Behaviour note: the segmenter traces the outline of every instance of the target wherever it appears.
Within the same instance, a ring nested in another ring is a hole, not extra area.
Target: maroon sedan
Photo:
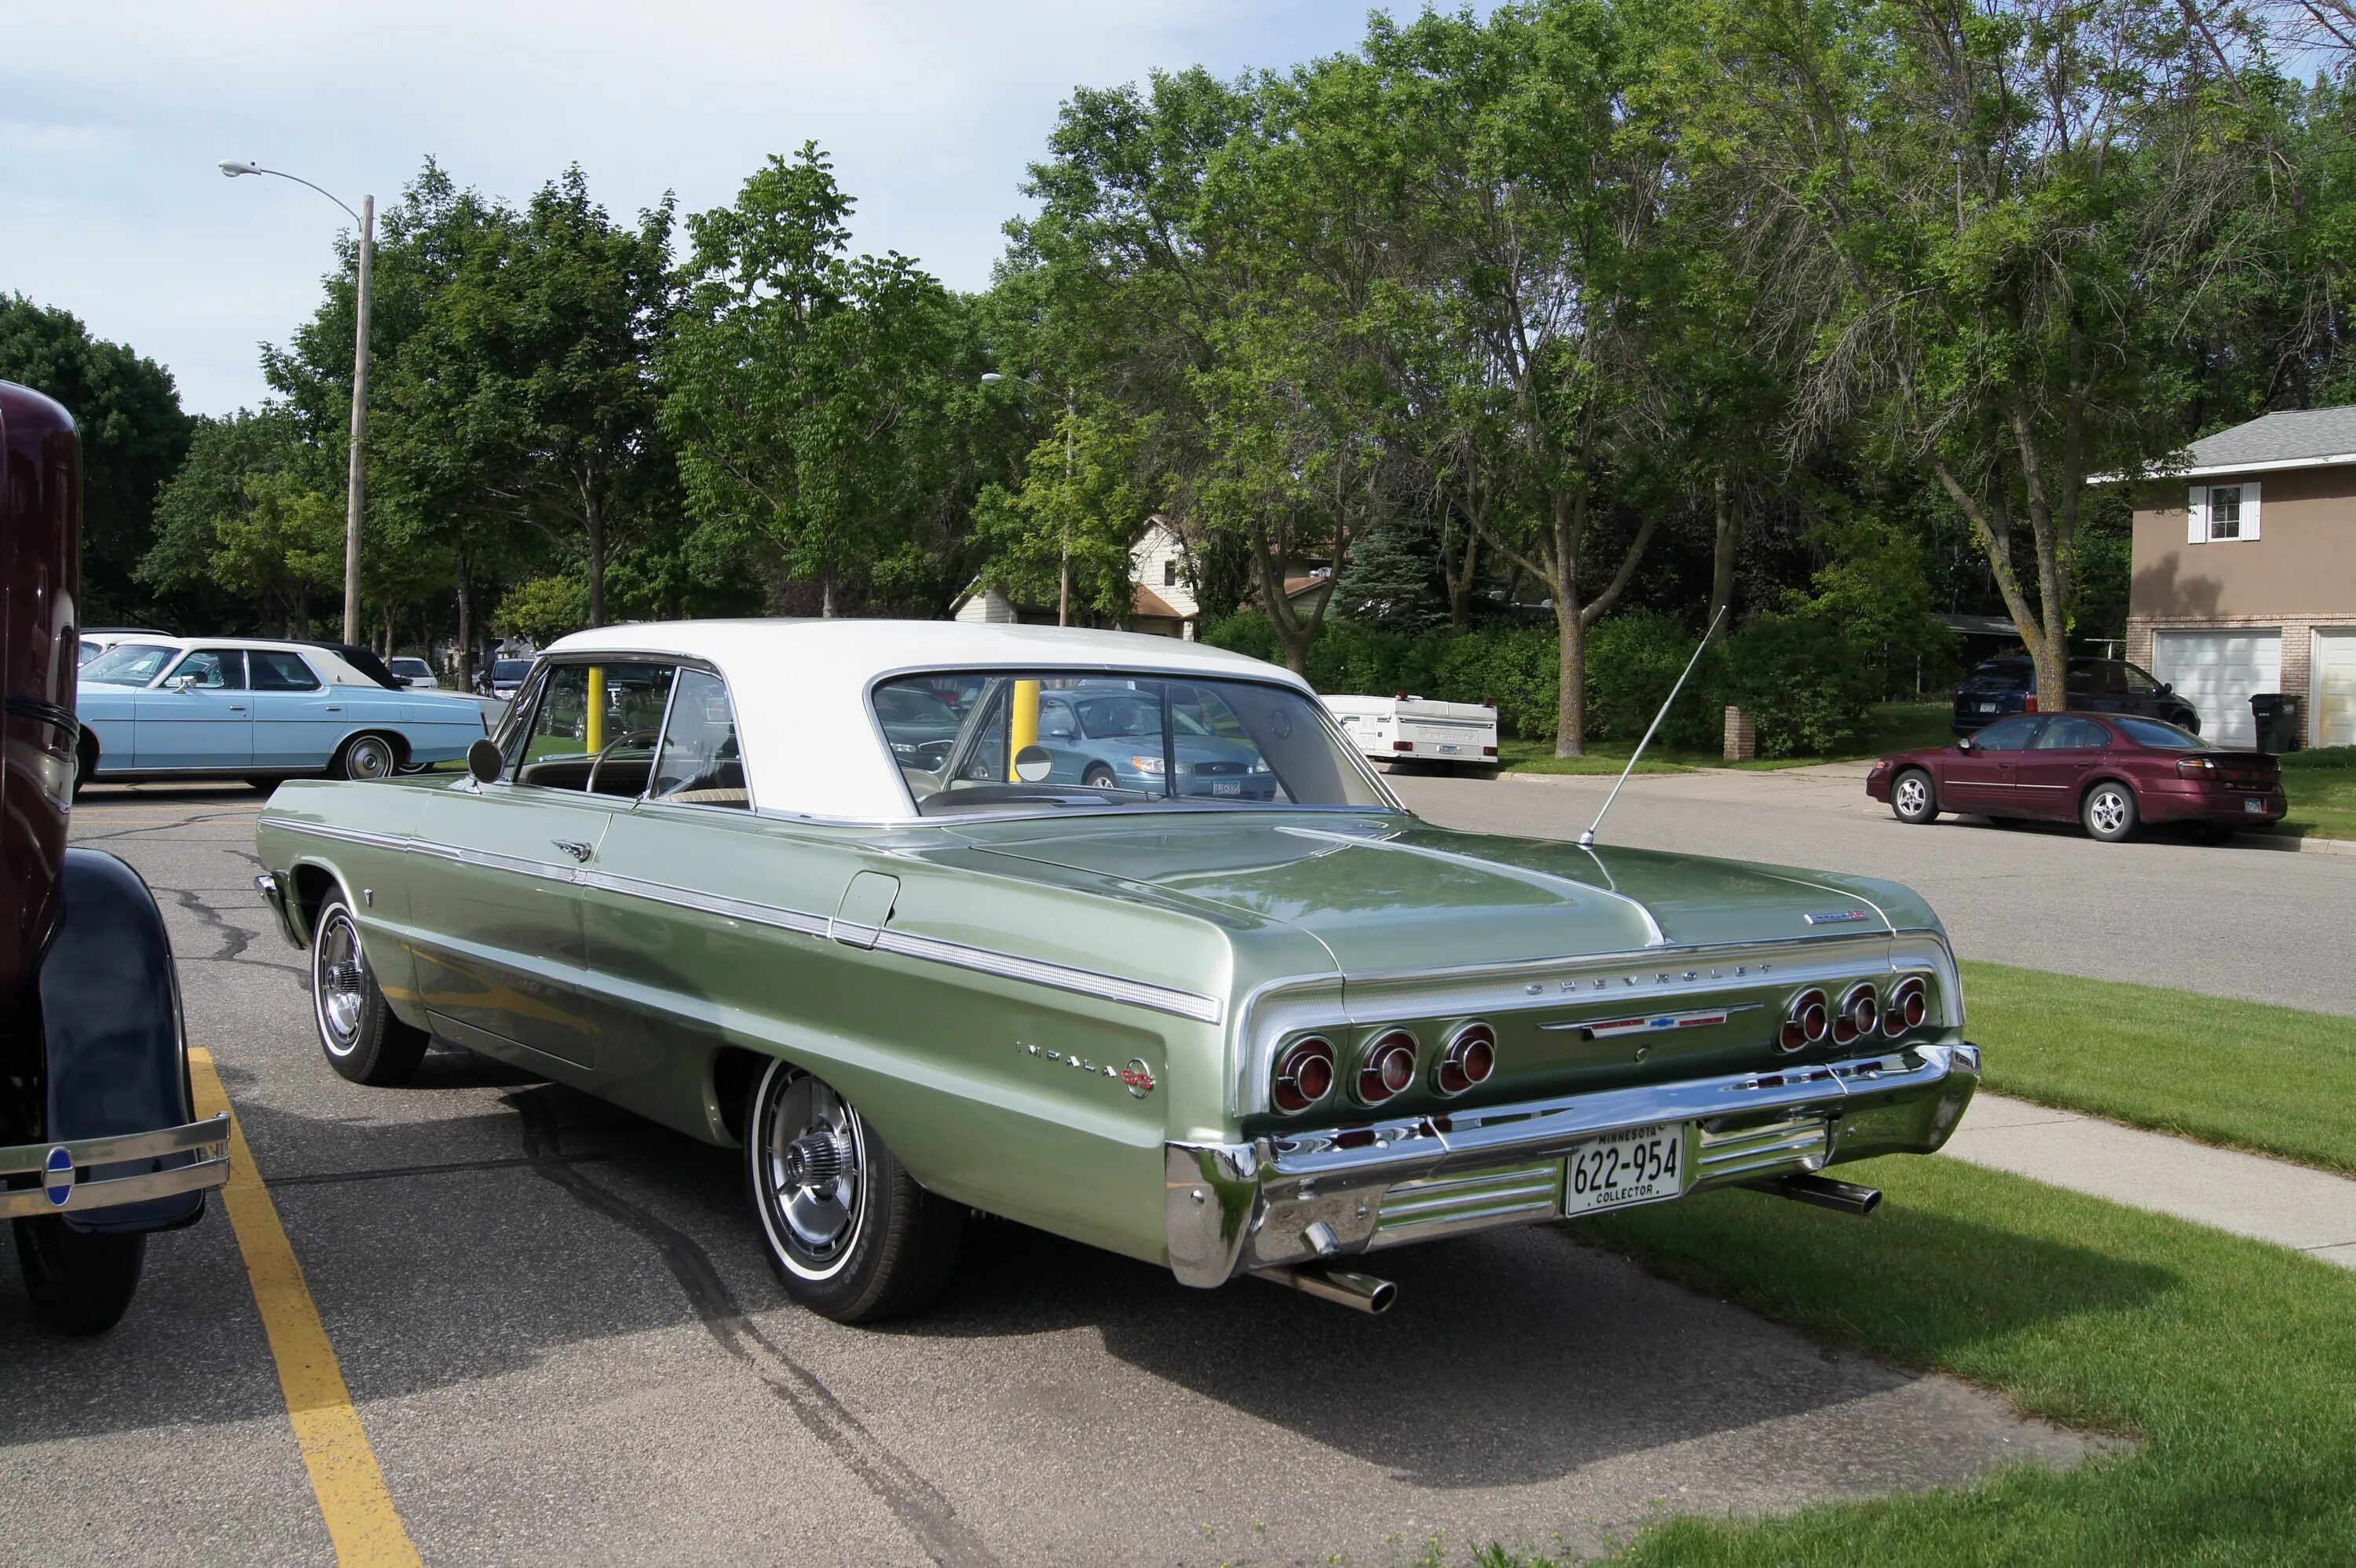
[[[1867,793],[1908,824],[1930,824],[1943,810],[1997,818],[2077,819],[2094,838],[2116,842],[2141,824],[2192,822],[2219,837],[2237,827],[2277,822],[2286,811],[2277,760],[2261,752],[2226,751],[2176,725],[2143,717],[2065,713],[2008,717],[1949,747],[1908,752],[1876,763],[1867,779]]]

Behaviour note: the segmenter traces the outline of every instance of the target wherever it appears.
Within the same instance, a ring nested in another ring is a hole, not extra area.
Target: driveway
[[[191,1037],[218,1062],[402,1521],[427,1563],[1165,1563],[1418,1561],[1434,1537],[1452,1554],[1494,1539],[1552,1552],[1597,1548],[1659,1509],[1766,1512],[1819,1499],[1955,1481],[2008,1459],[2075,1457],[2080,1444],[1961,1385],[1834,1352],[1734,1307],[1653,1279],[1558,1227],[1508,1232],[1387,1253],[1401,1305],[1377,1320],[1247,1281],[1210,1294],[1178,1287],[1165,1273],[997,1221],[982,1224],[946,1300],[921,1318],[880,1331],[843,1328],[787,1306],[752,1240],[736,1157],[456,1051],[432,1054],[414,1089],[366,1091],[331,1075],[313,1041],[303,967],[252,891],[251,792],[94,788],[74,812],[75,838],[125,855],[155,885],[177,942]],[[199,1227],[154,1240],[144,1292],[122,1328],[98,1342],[63,1342],[36,1327],[12,1269],[0,1275],[0,1560],[66,1563],[324,1563],[333,1559],[231,1229],[220,1204]],[[1513,784],[1419,791],[1484,812],[1559,812],[1571,796]]]
[[[2108,846],[2067,827],[1995,827],[1979,818],[1944,816],[1927,828],[1904,826],[1863,795],[1864,764],[1775,772],[1726,771],[1631,777],[1600,835],[1603,841],[1866,874],[1906,882],[1929,897],[1965,957],[2356,1015],[2356,858],[2287,853],[2243,842],[2210,847],[2156,833]],[[1589,826],[1612,786],[1611,777],[1505,774],[1492,780],[1397,773],[1388,781],[1413,809],[1445,827],[1540,837],[1573,838]]]

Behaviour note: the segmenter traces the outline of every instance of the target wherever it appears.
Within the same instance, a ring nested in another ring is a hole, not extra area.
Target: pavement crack
[[[217,911],[203,901],[201,894],[191,889],[152,889],[152,891],[170,893],[180,908],[194,915],[202,923],[221,933],[223,944],[220,951],[200,957],[215,961],[238,959],[242,956],[252,939],[252,933],[231,924]]]
[[[561,1148],[561,1134],[552,1107],[538,1094],[517,1100],[525,1158],[534,1172],[562,1189],[585,1208],[635,1231],[654,1246],[706,1328],[722,1349],[751,1367],[803,1425],[886,1506],[941,1568],[996,1568],[996,1557],[945,1496],[876,1438],[820,1380],[776,1344],[746,1316],[704,1248],[683,1232],[584,1176]]]
[[[75,845],[160,834],[177,833],[198,824],[253,816],[251,811],[228,811],[196,815],[169,822],[97,832],[73,832],[70,840]]]

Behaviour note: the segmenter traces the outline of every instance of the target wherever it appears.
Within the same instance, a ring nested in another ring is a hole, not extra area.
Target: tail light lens
[[[1879,1028],[1879,999],[1870,983],[1863,983],[1852,987],[1843,995],[1832,1024],[1832,1037],[1836,1043],[1847,1045],[1862,1037],[1870,1037]]]
[[[2034,714],[2040,711],[2038,696],[2033,692],[2029,692],[2025,699],[2025,712]]]
[[[1495,1038],[1493,1029],[1486,1023],[1475,1022],[1462,1026],[1450,1039],[1434,1071],[1434,1088],[1443,1096],[1456,1096],[1486,1081],[1494,1072],[1495,1062]]]
[[[1778,1043],[1783,1051],[1791,1052],[1825,1041],[1831,1029],[1830,1005],[1825,991],[1812,987],[1796,995],[1788,1006],[1785,1019],[1780,1030]]]
[[[1922,1025],[1928,1016],[1927,987],[1920,977],[1909,977],[1901,981],[1891,993],[1881,1020],[1883,1031],[1893,1040]]]
[[[1410,1087],[1416,1079],[1416,1039],[1405,1030],[1393,1030],[1377,1038],[1365,1051],[1355,1080],[1355,1094],[1359,1103],[1369,1107],[1383,1104]]]
[[[1325,1099],[1333,1087],[1335,1077],[1335,1057],[1332,1043],[1321,1037],[1312,1036],[1295,1042],[1280,1056],[1272,1089],[1272,1100],[1278,1109],[1290,1115],[1304,1111]]]
[[[2179,777],[2206,781],[2213,780],[2217,774],[2217,765],[2211,758],[2195,758],[2179,759],[2176,763],[2176,771]]]

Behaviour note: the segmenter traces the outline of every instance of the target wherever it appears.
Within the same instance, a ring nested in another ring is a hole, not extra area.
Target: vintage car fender
[[[154,896],[132,868],[111,855],[78,847],[64,853],[60,916],[40,964],[38,990],[46,1067],[46,1138],[56,1145],[148,1134],[194,1122],[179,995],[168,936]],[[65,1221],[75,1228],[96,1232],[154,1231],[193,1224],[205,1211],[202,1187],[124,1205],[68,1212]],[[193,1149],[130,1163],[160,1172],[198,1164],[201,1152]],[[93,1176],[132,1173],[102,1167]]]

